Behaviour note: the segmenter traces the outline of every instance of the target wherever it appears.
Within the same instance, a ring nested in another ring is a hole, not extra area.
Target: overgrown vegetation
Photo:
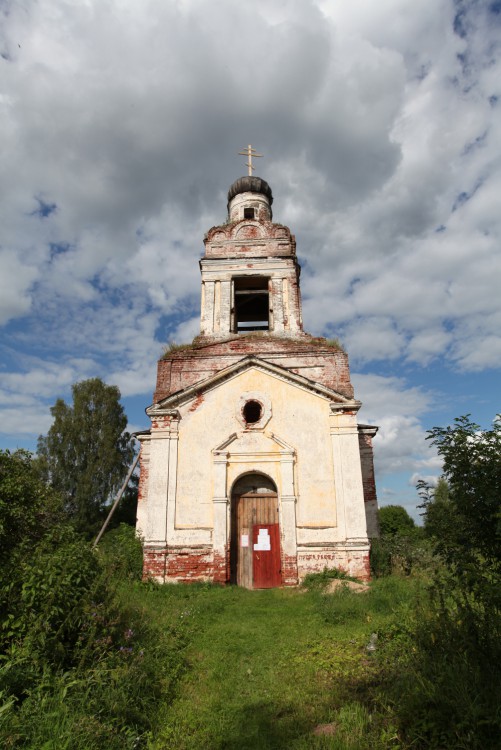
[[[223,343],[227,341],[247,339],[260,339],[268,341],[275,340],[283,344],[284,338],[267,331],[256,330],[243,333],[231,333],[218,343]],[[202,335],[197,335],[191,343],[187,343],[179,344],[175,342],[168,343],[164,348],[162,354],[162,358],[166,358],[175,353],[207,345],[207,340]],[[338,338],[331,338],[315,337],[308,334],[304,334],[304,342],[319,347],[336,349],[345,352],[345,348]]]
[[[402,506],[389,505],[379,509],[378,514],[380,530],[380,538],[372,540],[371,553],[371,567],[372,575],[376,577],[387,576],[391,574],[408,575],[421,572],[429,574],[436,566],[436,561],[433,551],[433,546],[421,527],[417,526],[413,520]]]
[[[174,353],[190,349],[194,347],[194,343],[183,343],[179,344],[173,341],[167,344],[164,348],[162,354],[162,358],[165,358]]]
[[[346,574],[330,570],[308,577],[300,589],[257,591],[207,585],[163,586],[140,582],[142,553],[132,528],[123,525],[109,532],[96,552],[68,517],[65,496],[43,481],[36,463],[27,452],[0,452],[0,740],[2,747],[27,750],[93,750],[99,748],[161,750],[218,750],[332,748],[336,750],[443,750],[497,750],[501,734],[500,681],[501,646],[500,573],[501,426],[485,431],[461,417],[452,428],[433,430],[430,435],[444,461],[444,477],[436,488],[421,485],[425,525],[419,529],[399,506],[381,509],[382,540],[373,550],[374,579],[367,592],[350,591]],[[336,578],[347,582],[330,594],[330,585]]]
[[[63,499],[39,479],[36,466],[29,454],[0,452],[0,526],[2,563],[0,571],[0,744],[6,748],[65,748],[79,750],[140,747],[152,725],[154,707],[165,687],[165,677],[159,666],[159,658],[176,666],[183,657],[176,636],[155,628],[139,607],[132,604],[123,587],[134,587],[140,568],[141,549],[132,528],[123,526],[109,533],[106,545],[96,554],[68,520]]]
[[[424,747],[498,748],[501,734],[501,548],[501,423],[498,419],[491,430],[483,430],[466,416],[457,419],[452,427],[431,429],[429,436],[443,460],[444,480],[439,486],[439,495],[421,483],[425,515],[425,529],[441,564],[434,572],[428,599],[420,608],[414,636],[416,649],[400,683],[402,720],[409,725],[409,734],[420,739]]]
[[[346,352],[345,348],[344,347],[339,338],[335,337],[336,338],[329,338],[324,340],[325,345],[332,348],[338,349],[344,352]]]

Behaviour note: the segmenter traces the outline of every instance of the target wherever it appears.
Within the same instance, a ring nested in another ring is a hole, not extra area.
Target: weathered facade
[[[272,221],[272,193],[267,183],[257,177],[243,177],[232,184],[228,196],[228,223],[212,228],[205,237],[205,253],[200,262],[202,279],[201,333],[189,347],[170,352],[159,361],[154,403],[147,409],[152,429],[139,437],[141,442],[138,530],[144,540],[145,574],[161,581],[206,580],[235,583],[252,588],[296,584],[306,573],[336,566],[362,578],[369,577],[369,537],[377,535],[377,509],[371,441],[378,428],[356,424],[360,402],[354,399],[346,353],[338,345],[303,333],[298,264],[294,237],[288,228]]]

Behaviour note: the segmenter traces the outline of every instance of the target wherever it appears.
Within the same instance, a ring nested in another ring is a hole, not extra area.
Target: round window
[[[257,400],[251,400],[246,402],[243,408],[243,414],[246,424],[254,424],[258,422],[261,418],[262,414],[262,406]]]

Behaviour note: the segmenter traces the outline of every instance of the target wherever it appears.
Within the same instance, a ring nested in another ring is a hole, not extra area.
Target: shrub
[[[40,480],[35,463],[27,453],[0,453],[0,534],[4,534],[0,575],[0,746],[7,748],[36,748],[78,750],[109,748],[119,750],[144,746],[156,714],[155,707],[166,684],[177,679],[182,661],[181,651],[175,635],[163,633],[145,618],[141,609],[130,605],[125,585],[132,586],[141,569],[141,547],[130,527],[120,527],[105,536],[102,551],[97,552],[77,533],[64,514],[57,496]]]
[[[119,577],[120,579],[141,580],[143,564],[143,552],[141,542],[134,528],[126,524],[122,524],[105,534],[98,548],[102,562],[112,575]]]
[[[396,685],[396,694],[408,740],[413,746],[426,748],[451,747],[472,750],[496,750],[501,734],[501,586],[501,422],[497,419],[492,430],[482,430],[467,417],[460,417],[452,427],[432,429],[429,434],[443,460],[445,484],[441,485],[439,497],[421,482],[420,490],[426,514],[425,523],[440,561],[435,570],[428,597],[419,609],[412,651]]]
[[[411,534],[415,528],[415,523],[403,506],[395,505],[390,505],[379,508],[378,513],[378,518],[380,530],[382,536],[394,536],[398,534],[407,536]]]
[[[407,662],[399,672],[394,687],[394,697],[408,741],[418,748],[452,747],[467,750],[497,750],[501,731],[501,680],[499,670],[501,659],[501,615],[499,588],[497,584],[492,589],[493,596],[489,604],[480,601],[474,596],[466,595],[450,572],[442,571],[436,578],[427,598],[422,601],[417,613],[416,624]],[[494,585],[492,580],[483,582],[488,588]]]
[[[30,553],[33,548],[43,537],[47,530],[60,522],[63,515],[63,507],[60,497],[40,480],[37,469],[30,453],[22,450],[12,452],[0,450],[0,578],[10,578],[7,570],[16,559]]]
[[[417,572],[433,573],[437,566],[437,560],[433,553],[433,546],[428,539],[423,537],[420,529],[416,527],[416,533],[409,536],[397,534],[390,536],[383,536],[379,539],[373,539],[371,543],[370,561],[372,574],[375,578],[392,574],[407,575]]]

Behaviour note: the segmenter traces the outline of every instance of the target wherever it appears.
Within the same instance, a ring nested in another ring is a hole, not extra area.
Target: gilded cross
[[[262,157],[262,154],[258,154],[254,148],[249,144],[245,150],[239,152],[239,155],[243,155],[248,157],[248,162],[245,164],[248,168],[248,175],[252,177],[252,173],[255,168],[252,164],[252,157]]]

